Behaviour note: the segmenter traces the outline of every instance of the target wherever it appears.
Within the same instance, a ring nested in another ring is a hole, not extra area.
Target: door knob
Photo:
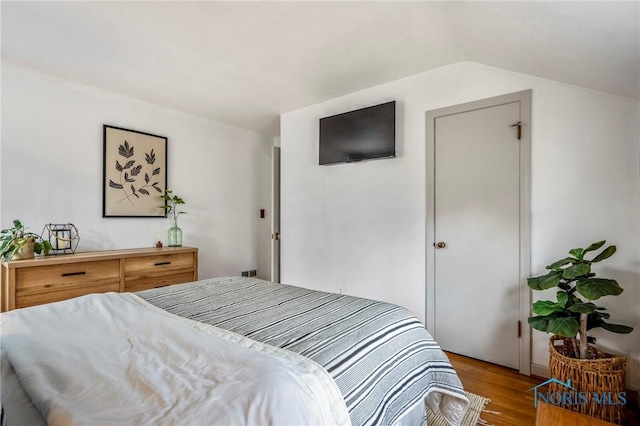
[[[446,247],[446,243],[444,242],[439,242],[436,244],[437,248],[441,249]]]

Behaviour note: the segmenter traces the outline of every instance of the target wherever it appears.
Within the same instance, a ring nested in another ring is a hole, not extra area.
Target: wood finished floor
[[[546,379],[536,377],[530,377],[520,374],[516,371],[508,368],[447,352],[448,357],[458,374],[466,390],[484,397],[491,399],[491,403],[487,406],[486,410],[500,412],[500,414],[484,413],[480,417],[490,424],[497,426],[534,426],[536,411],[533,404],[533,392],[526,392]],[[629,404],[624,425],[629,426],[640,426],[640,413],[635,400]]]

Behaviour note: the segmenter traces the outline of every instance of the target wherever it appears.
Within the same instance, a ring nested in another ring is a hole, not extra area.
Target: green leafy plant
[[[44,240],[37,234],[27,231],[20,220],[13,220],[13,228],[4,229],[0,233],[0,256],[6,261],[10,260],[15,254],[22,254],[23,250],[29,243],[33,243],[33,251],[38,254],[44,252],[45,256],[49,254],[51,250],[51,245],[49,241]]]
[[[595,305],[592,301],[608,295],[619,295],[624,291],[616,281],[611,279],[597,278],[591,269],[592,264],[602,261],[612,256],[616,251],[616,246],[610,245],[590,260],[585,259],[586,254],[599,250],[607,242],[603,240],[592,244],[585,249],[581,248],[575,248],[569,251],[570,256],[557,261],[545,268],[550,271],[545,275],[528,279],[528,286],[534,290],[545,290],[557,287],[556,301],[542,300],[534,303],[532,309],[536,315],[528,319],[529,324],[534,328],[541,331],[551,333],[574,340],[574,347],[578,347],[574,339],[579,333],[580,349],[578,358],[586,358],[587,354],[588,330],[599,327],[612,332],[624,334],[630,333],[634,328],[628,326],[609,323],[604,320],[610,319],[610,314],[606,312],[606,308]]]
[[[188,214],[184,211],[179,211],[178,208],[179,205],[184,205],[185,201],[179,196],[173,194],[172,190],[167,189],[161,197],[166,202],[165,205],[161,206],[165,211],[167,215],[172,215],[174,223],[177,223],[177,217],[181,214]]]

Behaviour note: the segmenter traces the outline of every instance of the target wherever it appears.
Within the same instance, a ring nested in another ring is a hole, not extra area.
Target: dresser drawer
[[[58,301],[93,293],[112,291],[119,292],[120,269],[118,260],[98,261],[73,263],[26,268],[17,270],[15,283],[16,289],[16,307],[24,307]]]
[[[194,256],[190,253],[178,253],[174,254],[167,254],[139,257],[133,257],[124,259],[124,271],[125,277],[132,277],[139,274],[169,274],[177,271],[186,269],[190,270],[194,270]]]
[[[20,269],[16,270],[16,292],[23,292],[42,291],[43,289],[52,290],[61,290],[79,286],[107,284],[113,282],[119,282],[120,276],[120,263],[118,259],[112,260],[72,263],[54,265]]]
[[[126,258],[124,261],[124,273],[125,285],[124,290],[128,292],[133,292],[157,287],[194,281],[195,279],[195,261],[193,253],[176,253],[151,256]]]
[[[170,285],[186,283],[189,282],[194,281],[193,272],[182,272],[184,273],[167,274],[160,274],[156,276],[149,274],[138,276],[134,278],[125,278],[125,292],[133,292]]]
[[[119,282],[115,281],[115,282],[105,284],[89,285],[84,285],[80,287],[67,288],[62,290],[53,291],[23,292],[16,293],[16,308],[20,308],[56,302],[85,295],[93,293],[119,292]]]

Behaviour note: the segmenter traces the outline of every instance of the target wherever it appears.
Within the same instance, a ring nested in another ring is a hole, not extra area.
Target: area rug
[[[472,393],[466,392],[466,394],[470,402],[469,408],[460,426],[473,426],[487,424],[480,419],[480,416],[485,407],[491,400]],[[434,413],[427,407],[427,426],[449,426],[449,424],[440,413]]]

